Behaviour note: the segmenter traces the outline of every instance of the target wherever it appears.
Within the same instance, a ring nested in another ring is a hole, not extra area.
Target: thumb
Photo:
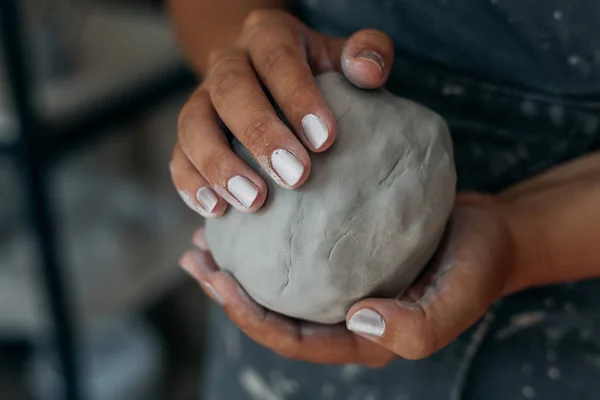
[[[330,59],[333,61],[335,70],[342,71],[347,78],[356,86],[363,89],[374,89],[383,86],[387,80],[391,69],[394,57],[394,48],[392,40],[384,33],[380,31],[372,29],[366,29],[357,32],[347,39],[333,39],[329,46]]]
[[[358,310],[350,310],[347,322],[347,328],[357,334],[384,347],[400,357],[411,360],[418,360],[429,356],[449,344],[463,332],[476,323],[485,314],[487,307],[462,314],[449,311],[446,315],[431,316],[427,311],[418,304],[399,300],[371,300],[357,306]],[[486,315],[485,320],[490,321],[490,315]]]
[[[474,310],[462,313],[455,310],[447,310],[443,313],[435,313],[431,312],[418,303],[399,300],[385,299],[369,299],[356,304],[348,313],[347,328],[360,336],[379,344],[396,354],[406,359],[416,360],[427,357],[448,344],[478,319],[485,311],[485,307],[479,310]]]
[[[430,355],[447,345],[482,317],[498,292],[497,285],[492,282],[473,277],[472,285],[466,285],[459,281],[471,274],[460,271],[446,271],[445,282],[437,282],[428,287],[422,297],[418,301],[404,300],[411,297],[403,295],[403,299],[368,299],[358,302],[349,310],[347,318],[347,328],[355,333],[381,345],[405,359],[420,359]]]
[[[478,228],[464,226],[460,213],[455,213],[454,221],[450,224],[449,233],[441,248],[428,269],[405,293],[401,299],[365,299],[355,304],[348,312],[347,321],[348,329],[365,338],[380,344],[396,354],[407,359],[418,359],[426,357],[448,344],[477,321],[486,311],[489,306],[499,295],[506,279],[506,268],[501,268],[505,261],[494,262],[501,249],[488,246]],[[501,242],[491,224],[484,224],[493,243]],[[482,216],[477,220],[485,220]]]

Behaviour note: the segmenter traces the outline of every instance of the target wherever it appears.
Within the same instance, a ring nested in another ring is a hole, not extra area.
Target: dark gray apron
[[[296,13],[309,24],[326,33],[348,35],[360,28],[377,27],[391,35],[399,51],[388,89],[419,102],[441,113],[449,122],[453,137],[460,188],[495,192],[546,169],[600,148],[600,2],[589,0],[491,0],[306,0],[296,2]],[[552,399],[600,400],[600,280],[530,290],[507,298],[491,307],[486,317],[443,350],[422,361],[398,360],[383,369],[372,370],[358,366],[324,366],[287,360],[254,343],[229,322],[220,309],[211,310],[202,400],[475,400]]]

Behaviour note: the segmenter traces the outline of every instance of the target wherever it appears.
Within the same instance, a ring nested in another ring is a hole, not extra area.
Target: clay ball
[[[207,220],[207,239],[216,261],[222,269],[230,272],[253,299],[264,307],[294,318],[329,324],[344,322],[348,310],[356,302],[367,297],[396,297],[412,283],[434,253],[441,239],[454,202],[456,179],[451,140],[447,126],[441,117],[424,107],[383,90],[359,90],[338,73],[327,73],[317,77],[317,83],[337,119],[337,139],[331,148],[323,153],[311,153],[312,170],[307,182],[297,190],[282,189],[262,172],[246,151],[238,146],[234,149],[263,176],[268,185],[268,199],[260,211],[253,214],[230,210],[223,217]]]

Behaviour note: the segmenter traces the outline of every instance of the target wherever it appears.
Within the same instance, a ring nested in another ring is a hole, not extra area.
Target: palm
[[[364,308],[374,309],[384,316],[386,323],[385,333],[382,338],[363,337],[347,330],[344,325],[326,326],[291,319],[265,309],[250,299],[231,276],[217,267],[205,246],[202,253],[188,253],[182,260],[183,265],[205,287],[213,286],[223,299],[225,312],[248,335],[261,344],[287,357],[320,363],[334,364],[345,363],[359,363],[369,366],[385,365],[398,356],[413,359],[425,357],[449,343],[478,319],[492,302],[502,295],[511,271],[509,238],[499,207],[486,197],[469,195],[460,197],[439,250],[421,276],[399,299],[366,299],[353,306],[348,315]]]

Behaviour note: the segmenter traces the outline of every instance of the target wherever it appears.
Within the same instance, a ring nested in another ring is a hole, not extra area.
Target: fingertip
[[[214,218],[223,215],[227,208],[227,202],[213,190],[210,186],[201,186],[196,192],[195,196],[196,200],[200,207],[194,211],[196,211],[206,218]]]
[[[263,205],[267,195],[267,186],[263,179],[258,174],[252,171],[245,176],[241,175],[235,175],[231,177],[222,185],[214,185],[213,187],[218,194],[228,203],[239,211],[246,213],[253,213],[259,210]]]
[[[359,88],[368,89],[378,88],[384,85],[388,77],[394,57],[394,49],[392,40],[384,33],[380,31],[371,29],[359,31],[349,38],[342,53],[341,66],[344,73],[349,80]]]
[[[184,254],[179,260],[179,266],[185,271],[193,278],[197,281],[202,280],[206,274],[206,271],[203,270],[202,265],[204,262],[203,253],[196,250],[187,250]]]
[[[211,278],[211,283],[220,294],[227,305],[227,311],[231,318],[240,322],[244,319],[248,319],[255,322],[264,319],[265,310],[253,300],[250,297],[237,281],[230,273],[224,271],[220,271]]]
[[[203,252],[199,252],[195,250],[189,250],[181,258],[179,262],[181,268],[189,274],[200,286],[208,297],[220,305],[224,305],[224,300],[220,293],[211,282],[212,278],[215,274],[216,271],[212,270],[209,266],[206,258],[208,253]]]
[[[281,148],[278,148],[273,151],[268,159],[264,158],[260,162],[263,168],[278,185],[286,189],[294,189],[300,187],[306,180],[310,174],[311,166],[311,160],[309,155],[305,148],[294,138],[294,141]]]
[[[394,336],[398,326],[409,323],[414,312],[417,312],[418,317],[421,317],[420,308],[413,303],[391,299],[370,298],[358,302],[351,307],[347,314],[346,325],[349,330],[369,339],[382,343],[386,342],[389,338]]]
[[[372,308],[361,308],[354,312],[349,312],[347,318],[346,325],[348,330],[372,340],[382,338],[386,331],[386,321],[380,313]]]
[[[229,205],[226,201],[219,196],[219,201],[217,205],[213,210],[213,212],[206,218],[215,218],[224,215],[227,210]]]
[[[206,238],[205,229],[204,227],[197,229],[192,238],[192,243],[201,250],[203,251],[207,251],[209,250],[209,246],[208,242]]]
[[[301,121],[302,132],[304,137],[303,141],[310,150],[314,152],[322,152],[328,149],[334,143],[336,136],[336,125],[334,116],[330,110],[321,110],[317,112],[306,114]]]
[[[363,89],[375,89],[383,86],[387,78],[381,66],[376,64],[373,60],[364,58],[351,58],[347,57],[342,62],[343,73],[356,87]]]
[[[347,321],[355,314],[359,311],[363,309],[370,309],[382,314],[382,310],[385,310],[386,303],[390,301],[389,299],[371,298],[366,298],[352,305],[349,310],[347,314]]]

